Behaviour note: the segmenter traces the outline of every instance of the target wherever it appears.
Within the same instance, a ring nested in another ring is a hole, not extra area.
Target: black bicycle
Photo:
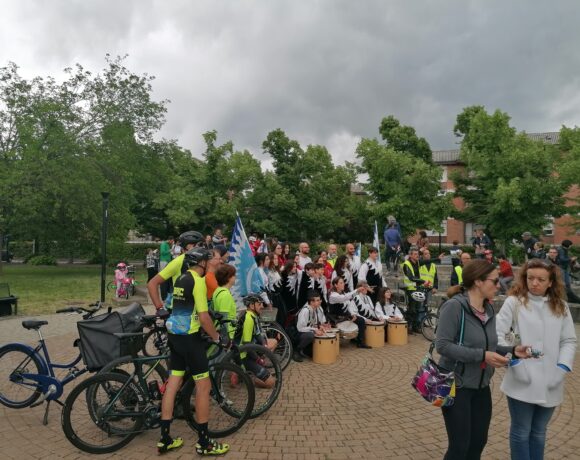
[[[245,369],[250,375],[255,387],[256,397],[250,418],[255,418],[264,413],[276,402],[281,391],[283,380],[283,375],[280,361],[280,357],[265,346],[251,343],[252,344],[243,344],[232,348],[226,352],[222,348],[212,345],[208,351],[208,358],[212,361],[216,361],[233,363]],[[274,383],[270,380],[270,385],[261,380],[248,369],[243,362],[249,362],[253,361],[267,370],[272,378]],[[231,321],[225,318],[223,314],[211,311],[210,313],[215,322],[221,337],[228,339],[229,335],[228,325]]]
[[[431,310],[428,304],[428,294],[433,289],[429,287],[418,286],[417,290],[408,295],[412,299],[406,299],[406,306],[397,305],[403,314],[409,330],[414,330],[421,333],[425,339],[431,342],[435,341],[435,333],[438,322],[438,313]],[[414,301],[415,305],[414,312],[410,310],[408,302]]]
[[[278,356],[280,365],[282,370],[285,370],[291,362],[293,354],[293,345],[291,339],[283,327],[278,322],[272,321],[274,322],[265,322],[262,324],[262,328],[267,337],[270,338],[276,339],[278,343],[274,353]]]
[[[132,370],[128,376],[118,372],[102,372],[86,380],[76,387],[66,399],[62,415],[62,427],[67,439],[78,448],[86,452],[95,454],[110,453],[122,448],[140,433],[160,426],[160,415],[163,386],[149,379],[150,375],[169,356],[147,357],[136,356],[142,347],[142,333],[115,334],[121,341],[123,349],[132,356],[113,361],[106,368],[112,370],[129,363]],[[210,413],[208,429],[210,437],[221,437],[229,435],[241,428],[251,415],[255,398],[254,387],[250,378],[240,367],[228,362],[219,362],[210,364]],[[195,420],[195,384],[193,379],[186,374],[183,385],[176,398],[175,417],[184,417],[191,428],[198,431],[198,426]],[[232,379],[237,383],[232,385]]]

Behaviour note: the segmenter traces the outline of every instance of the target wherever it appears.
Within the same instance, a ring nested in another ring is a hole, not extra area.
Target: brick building
[[[432,151],[434,163],[440,165],[443,169],[441,188],[446,193],[453,193],[455,184],[449,179],[453,171],[463,169],[464,165],[460,159],[460,149]],[[576,245],[580,245],[580,231],[575,232],[573,228],[569,226],[570,216],[565,214],[543,229],[542,235],[537,235],[546,243],[550,244],[554,243],[558,244],[565,239],[569,239]],[[461,243],[469,243],[475,229],[480,227],[477,222],[463,222],[449,217],[443,224],[442,243],[449,243],[456,239]],[[541,140],[548,144],[557,144],[559,140],[559,132],[549,132],[547,133],[529,133],[529,137],[534,140]],[[580,196],[580,190],[577,185],[566,195],[568,205],[572,204],[571,199]],[[459,198],[454,198],[453,203],[459,209],[463,209],[465,203]],[[437,239],[438,233],[430,233],[430,237]]]

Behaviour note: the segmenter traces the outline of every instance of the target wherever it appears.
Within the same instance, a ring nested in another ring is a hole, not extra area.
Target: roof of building
[[[460,162],[460,149],[454,149],[452,150],[444,150],[432,151],[433,163],[441,165],[455,164]],[[558,144],[560,136],[559,132],[545,132],[543,133],[527,133],[527,135],[531,140],[538,141],[542,141],[548,144]]]

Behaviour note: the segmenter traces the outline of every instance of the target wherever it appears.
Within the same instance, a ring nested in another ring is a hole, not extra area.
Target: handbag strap
[[[465,312],[463,306],[461,308],[461,320],[460,333],[458,345],[463,345],[464,330],[465,320]]]
[[[461,321],[459,333],[459,338],[458,345],[463,345],[464,332],[465,320],[465,312],[463,306],[461,306]],[[435,346],[435,342],[434,340],[431,344],[428,352],[431,357]]]

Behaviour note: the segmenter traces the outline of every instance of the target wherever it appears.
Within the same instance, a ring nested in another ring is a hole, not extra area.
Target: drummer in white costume
[[[392,292],[389,287],[384,287],[379,290],[378,296],[378,300],[375,305],[375,314],[378,319],[382,321],[388,321],[393,322],[402,321],[404,317],[402,313],[398,307],[392,302]]]
[[[293,357],[295,361],[301,362],[307,355],[306,350],[311,348],[315,336],[321,336],[332,327],[327,321],[321,307],[321,297],[318,291],[310,289],[307,293],[307,302],[299,312],[297,322],[297,328],[299,335],[299,342],[295,350]]]

